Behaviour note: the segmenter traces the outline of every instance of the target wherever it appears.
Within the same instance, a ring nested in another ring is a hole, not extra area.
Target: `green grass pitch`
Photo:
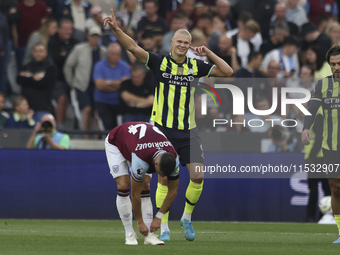
[[[69,220],[14,220],[0,219],[0,255],[72,255],[87,255],[116,254],[121,255],[128,254],[167,255],[165,254],[178,255],[183,254],[187,255],[191,254],[198,255],[205,254],[283,254],[287,255],[300,254],[340,254],[340,245],[331,243],[337,238],[336,225],[327,225],[292,223],[258,223],[204,222],[195,222],[193,225],[196,232],[196,239],[191,242],[185,240],[183,232],[178,222],[173,221],[169,223],[171,231],[171,242],[166,242],[165,246],[152,246],[143,244],[143,237],[138,233],[139,246],[125,246],[124,241],[124,234],[123,227],[120,221]]]

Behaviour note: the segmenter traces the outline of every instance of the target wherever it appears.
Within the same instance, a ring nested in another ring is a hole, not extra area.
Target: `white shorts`
[[[120,151],[116,146],[109,143],[108,140],[108,135],[105,140],[105,149],[108,165],[109,165],[110,173],[113,177],[114,178],[125,175],[129,175],[129,169],[128,162],[124,157]],[[152,177],[152,174],[150,174],[146,173],[145,175]]]

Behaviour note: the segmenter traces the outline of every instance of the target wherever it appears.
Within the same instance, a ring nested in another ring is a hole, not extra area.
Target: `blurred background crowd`
[[[103,26],[102,19],[114,9],[120,27],[147,51],[163,54],[169,54],[172,36],[177,29],[184,28],[192,32],[192,46],[205,45],[228,63],[234,70],[233,82],[247,94],[247,87],[252,87],[254,107],[260,110],[269,109],[272,104],[272,88],[277,87],[280,94],[281,87],[301,87],[312,91],[318,79],[332,74],[325,57],[327,51],[331,46],[340,44],[339,0],[231,0],[88,0],[0,0],[0,128],[34,128],[43,116],[50,113],[54,116],[57,130],[80,130],[85,131],[110,130],[118,124],[130,121],[148,121],[151,113],[154,91],[152,74],[129,53],[123,49],[108,27]],[[287,107],[286,113],[282,115],[280,105],[271,116],[256,116],[262,119],[295,119],[298,124],[295,128],[287,130],[278,128],[273,130],[268,122],[261,128],[253,128],[241,125],[226,126],[217,130],[221,132],[269,132],[269,136],[287,140],[284,145],[274,146],[273,151],[295,151],[296,138],[292,134],[300,134],[304,115],[295,107]],[[245,105],[246,112],[245,116],[232,116],[232,97],[226,95],[224,107],[208,102],[208,115],[201,115],[199,100],[196,113],[199,129],[209,130],[207,118],[231,119],[241,123],[255,117]],[[94,134],[84,133],[84,138],[99,138]],[[203,81],[213,85],[219,80]],[[196,57],[190,49],[187,56]],[[292,94],[291,98],[298,97]]]

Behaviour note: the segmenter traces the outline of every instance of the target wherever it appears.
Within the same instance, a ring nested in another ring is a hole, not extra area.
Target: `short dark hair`
[[[146,2],[147,3],[151,3],[149,2],[154,3],[155,6],[159,7],[159,1],[157,0],[144,0],[144,6]]]
[[[176,160],[173,154],[168,152],[167,152],[160,154],[159,164],[160,170],[164,175],[165,176],[169,176],[174,172],[176,165]]]
[[[326,55],[326,59],[329,64],[330,62],[330,56],[333,56],[340,55],[340,46],[338,45],[334,45],[336,46],[332,46],[328,51]]]
[[[306,50],[310,50],[313,51],[316,55],[316,69],[317,71],[321,69],[324,63],[325,59],[325,58],[324,54],[319,46],[315,45],[314,45],[310,47]]]
[[[259,56],[263,54],[261,52],[253,51],[255,52],[251,52],[248,56],[248,63],[252,61],[252,60],[257,58]]]
[[[173,16],[172,19],[183,19],[188,18],[188,14],[186,12],[182,11],[180,11],[176,12]]]
[[[208,13],[203,13],[199,15],[198,19],[201,20],[209,20],[212,24],[213,20],[213,16]]]
[[[296,37],[292,36],[288,36],[286,37],[285,37],[282,43],[282,46],[289,45],[295,45],[293,46],[299,47],[299,41]]]
[[[302,67],[306,67],[307,68],[311,71],[311,75],[314,75],[315,70],[314,69],[312,65],[308,63],[304,64],[303,64],[300,69],[301,72]]]

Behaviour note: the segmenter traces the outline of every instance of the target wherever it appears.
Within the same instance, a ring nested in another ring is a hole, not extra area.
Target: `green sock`
[[[161,208],[162,205],[168,192],[168,187],[159,183],[157,184],[156,197],[156,204],[157,208]],[[161,222],[163,223],[167,223],[168,221],[169,216],[169,212],[166,212],[163,217]]]
[[[336,215],[334,215],[335,219],[335,220],[337,224],[339,234],[340,236],[340,214]]]
[[[195,183],[190,180],[189,184],[186,191],[186,201],[184,211],[188,214],[192,214],[192,213],[194,209],[195,205],[199,199],[201,195],[203,188],[203,180],[202,183]]]

